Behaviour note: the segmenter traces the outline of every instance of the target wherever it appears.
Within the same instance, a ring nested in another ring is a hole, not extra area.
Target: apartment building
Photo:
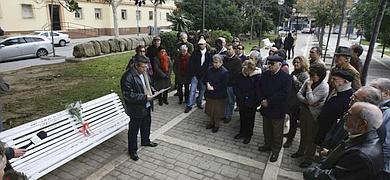
[[[73,12],[69,12],[63,5],[65,4],[63,0],[53,0],[53,12],[51,12],[51,0],[0,0],[0,26],[5,32],[5,34],[23,34],[30,33],[34,31],[45,30],[50,30],[50,19],[53,14],[53,30],[62,31],[70,34],[72,38],[81,37],[85,37],[105,35],[113,35],[113,30],[114,24],[112,7],[103,0],[78,0],[79,5],[79,9]],[[157,15],[155,18],[154,7],[151,0],[147,0],[145,5],[138,7],[135,5],[133,0],[123,0],[116,10],[119,30],[120,35],[131,34],[137,33],[138,26],[140,33],[149,33],[149,26],[154,27],[154,19],[157,18],[157,26],[161,28],[168,28],[170,24],[167,20],[167,16],[169,12],[175,9],[175,0],[166,0],[166,3],[157,6]]]

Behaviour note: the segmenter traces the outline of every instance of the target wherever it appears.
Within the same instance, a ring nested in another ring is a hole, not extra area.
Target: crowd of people
[[[361,61],[359,57],[364,50],[358,44],[351,47],[340,46],[335,50],[335,65],[328,74],[324,63],[321,59],[321,47],[311,47],[308,60],[303,56],[293,57],[296,37],[289,33],[283,42],[275,41],[275,46],[269,49],[269,56],[261,58],[259,48],[255,47],[245,56],[244,47],[236,37],[229,45],[223,37],[219,37],[212,48],[204,35],[198,41],[192,40],[193,44],[189,42],[187,34],[183,32],[179,34],[176,57],[170,59],[161,43],[161,37],[155,37],[152,45],[145,50],[144,45],[137,49],[137,54],[130,61],[126,72],[123,76],[121,82],[127,112],[131,120],[129,126],[129,152],[132,160],[138,160],[136,134],[141,129],[141,145],[154,147],[158,145],[149,140],[151,118],[149,113],[153,107],[153,93],[174,84],[177,89],[178,103],[184,103],[184,113],[190,112],[195,105],[206,113],[209,119],[205,127],[215,134],[220,129],[220,122],[229,123],[236,108],[239,113],[240,129],[233,139],[243,139],[244,144],[250,143],[253,132],[256,111],[260,111],[263,118],[264,143],[257,150],[271,153],[270,162],[277,161],[281,147],[290,148],[299,126],[301,134],[299,147],[295,153],[291,154],[292,158],[304,157],[299,166],[304,169],[305,179],[375,179],[390,174],[390,134],[390,113],[390,79],[380,78],[365,86],[361,86]],[[168,104],[167,93],[162,93],[158,98],[158,105]],[[290,129],[288,133],[282,134],[286,117],[290,120]],[[292,59],[293,70],[290,74],[287,60]],[[175,75],[175,82],[169,82],[172,71]],[[288,138],[283,145],[283,136]],[[206,102],[204,108],[202,104],[204,98]]]

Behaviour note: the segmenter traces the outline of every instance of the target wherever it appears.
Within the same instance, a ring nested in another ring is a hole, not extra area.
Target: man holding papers
[[[156,95],[161,93],[163,91],[160,91],[154,95],[152,94],[152,90],[154,90],[151,85],[150,79],[146,71],[148,67],[148,59],[142,56],[138,56],[134,61],[133,66],[126,71],[123,75],[121,79],[121,88],[123,95],[126,114],[130,117],[128,136],[128,151],[131,158],[136,162],[139,158],[137,154],[137,139],[138,131],[141,130],[141,146],[157,147],[157,143],[151,142],[149,136],[150,136],[151,116],[151,110],[153,107],[153,99]]]

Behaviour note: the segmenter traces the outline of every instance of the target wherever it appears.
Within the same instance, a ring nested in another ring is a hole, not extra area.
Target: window
[[[45,41],[41,38],[31,37],[25,37],[24,39],[27,43],[34,42]]]
[[[32,5],[30,4],[22,4],[22,17],[25,18],[33,18],[33,12]]]
[[[82,8],[77,8],[75,11],[75,18],[78,19],[82,19]]]
[[[102,19],[101,8],[95,8],[95,19]]]
[[[166,13],[166,15],[165,19],[168,19],[169,15],[169,13]]]
[[[10,39],[2,43],[3,44],[6,46],[9,46],[19,44],[26,43],[26,41],[22,38],[12,38],[14,39]]]
[[[122,8],[121,13],[122,20],[126,20],[127,18],[127,10],[123,9]]]
[[[141,11],[140,10],[136,10],[136,20],[141,20],[142,16],[141,18]]]
[[[153,11],[149,11],[149,20],[153,20]]]
[[[162,20],[162,13],[160,11],[159,14],[160,20]]]

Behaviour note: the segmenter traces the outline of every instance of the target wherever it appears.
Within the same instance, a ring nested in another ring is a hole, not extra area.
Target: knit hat
[[[341,70],[336,70],[331,73],[332,76],[337,76],[342,78],[348,81],[348,82],[352,82],[354,78],[353,77],[350,73],[344,70],[343,70],[339,69]]]

